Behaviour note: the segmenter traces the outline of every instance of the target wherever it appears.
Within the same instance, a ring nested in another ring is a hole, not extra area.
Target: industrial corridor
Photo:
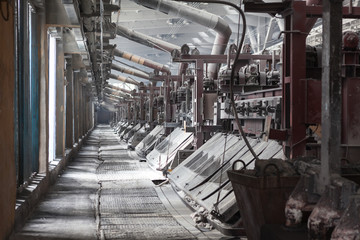
[[[331,240],[360,240],[360,0],[0,0],[0,183],[0,240],[59,240],[162,239]]]
[[[214,230],[203,232],[194,227],[190,215],[191,211],[178,199],[168,185],[159,186],[155,185],[165,180],[161,174],[149,168],[145,162],[128,150],[126,142],[121,142],[109,125],[99,125],[92,132],[76,157],[69,165],[36,208],[32,215],[21,230],[15,234],[15,240],[27,239],[118,239],[231,239]]]

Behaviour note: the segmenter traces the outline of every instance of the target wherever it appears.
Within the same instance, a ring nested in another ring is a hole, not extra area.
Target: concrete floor
[[[37,207],[22,229],[15,234],[15,239],[56,239],[60,240],[77,239],[186,239],[239,239],[225,236],[215,230],[203,232],[196,228],[190,217],[190,211],[177,196],[169,185],[157,186],[151,181],[163,178],[160,174],[150,169],[145,162],[140,162],[138,157],[134,153],[127,150],[127,143],[119,142],[117,137],[109,126],[100,125],[92,133],[78,155],[70,164]]]

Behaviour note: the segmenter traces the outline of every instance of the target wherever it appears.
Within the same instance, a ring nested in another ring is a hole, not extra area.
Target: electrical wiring
[[[236,111],[236,106],[234,98],[233,86],[234,82],[235,70],[236,69],[239,62],[239,61],[236,60],[238,59],[245,39],[246,27],[246,19],[245,14],[240,7],[235,4],[226,1],[210,0],[175,0],[173,1],[192,2],[196,2],[213,3],[222,4],[230,6],[234,8],[238,11],[241,16],[243,23],[243,27],[241,39],[235,58],[235,60],[232,67],[230,79],[230,100],[232,105],[233,111],[234,117],[235,115],[235,120],[239,129],[240,133],[244,140],[249,150],[252,154],[255,160],[259,160],[258,156],[257,155],[252,148],[248,140],[242,127]]]

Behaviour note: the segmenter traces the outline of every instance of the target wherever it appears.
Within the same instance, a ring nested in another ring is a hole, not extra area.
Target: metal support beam
[[[195,136],[195,142],[196,148],[199,148],[203,143],[204,136],[202,130],[201,132],[201,127],[203,124],[203,112],[202,105],[203,97],[202,99],[203,93],[203,71],[204,61],[202,60],[197,60],[196,63],[196,69],[197,71],[195,81],[195,91],[194,108],[194,116]]]
[[[68,62],[66,66],[66,83],[67,81],[66,88],[66,138],[65,147],[69,149],[71,149],[73,145],[73,101],[72,94],[73,88],[72,90],[73,83],[72,85],[73,79],[73,70],[71,64],[71,62]]]
[[[322,72],[322,128],[321,153],[320,191],[324,190],[325,186],[329,185],[333,174],[340,174],[340,169],[341,165],[340,158],[341,130],[341,91],[342,83],[341,68],[342,36],[342,0],[330,0],[328,1],[323,1],[323,33]]]
[[[84,97],[84,86],[80,83],[80,114],[80,136],[82,139],[85,134],[85,130],[84,132],[85,127],[84,112],[85,114]]]
[[[154,111],[153,109],[154,95],[154,85],[153,83],[149,83],[148,87],[149,87],[150,92],[149,97],[149,121],[151,128],[151,130],[154,126],[154,113],[153,115]]]
[[[74,76],[73,83],[74,89],[73,87],[73,92],[74,110],[74,133],[75,143],[78,143],[79,141],[79,73],[75,73]]]
[[[140,95],[140,119],[141,121],[145,121],[145,114],[144,103],[145,97],[144,95]],[[141,92],[140,90],[139,92]],[[144,90],[143,92],[145,92]]]
[[[39,54],[40,60],[39,83],[39,102],[40,106],[39,127],[39,173],[44,173],[48,171],[48,123],[48,89],[47,72],[46,70],[48,62],[48,54],[47,43],[48,37],[46,31],[40,31],[40,49]],[[38,9],[37,12],[38,23],[41,27],[46,24],[46,16],[45,9]]]
[[[285,31],[290,32],[284,35],[284,46],[283,57],[284,61],[283,72],[283,77],[284,81],[283,88],[283,119],[282,124],[283,128],[288,130],[289,137],[284,144],[286,156],[292,158],[303,156],[305,152],[305,141],[302,140],[306,137],[306,127],[304,123],[305,119],[304,92],[305,94],[303,79],[306,78],[306,40],[307,35],[303,34],[306,29],[305,23],[306,15],[306,1],[292,1],[294,14],[285,17]]]
[[[57,64],[56,71],[56,147],[55,154],[56,158],[63,158],[65,151],[65,121],[66,123],[65,114],[65,98],[64,93],[65,95],[64,74],[64,64],[65,64],[64,60],[63,45],[62,40],[56,40],[56,54],[57,52],[56,60]]]
[[[164,111],[165,113],[164,120],[166,123],[171,122],[171,109],[170,92],[170,83],[169,79],[167,79],[165,80],[164,93]],[[171,133],[171,132],[169,128],[165,128],[165,134],[167,135]]]

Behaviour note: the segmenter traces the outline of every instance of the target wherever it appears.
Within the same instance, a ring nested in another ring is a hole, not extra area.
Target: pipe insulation
[[[123,92],[123,93],[132,94],[135,92],[131,90],[129,90],[122,88],[112,85],[108,84],[107,87],[108,87],[115,90]]]
[[[157,70],[164,73],[168,75],[171,75],[171,73],[170,69],[166,66],[164,65],[145,58],[117,49],[114,49],[114,55],[128,60],[147,67]]]
[[[128,95],[124,93],[113,89],[108,87],[105,87],[104,90],[109,93],[113,95],[118,96],[123,98],[127,98],[129,97]]]
[[[140,83],[133,79],[129,77],[126,77],[118,75],[113,74],[109,74],[109,78],[115,79],[120,81],[123,82],[131,84],[138,86],[140,85]]]
[[[129,39],[136,42],[149,47],[158,49],[167,52],[171,53],[174,49],[175,50],[181,51],[181,47],[153,37],[135,31],[119,25],[116,28],[116,34]]]
[[[180,3],[168,0],[131,0],[138,4],[148,8],[156,10],[175,17],[181,17],[209,28],[217,32],[215,40],[213,46],[211,54],[214,55],[219,55],[224,54],[229,40],[232,32],[228,24],[220,17],[210,13],[203,10],[197,9],[187,5]],[[208,77],[215,79],[217,78],[218,64],[213,63],[208,65]]]
[[[150,80],[151,78],[149,73],[146,73],[139,70],[127,67],[125,67],[112,63],[111,68],[117,71],[128,74],[139,77],[145,79]]]

